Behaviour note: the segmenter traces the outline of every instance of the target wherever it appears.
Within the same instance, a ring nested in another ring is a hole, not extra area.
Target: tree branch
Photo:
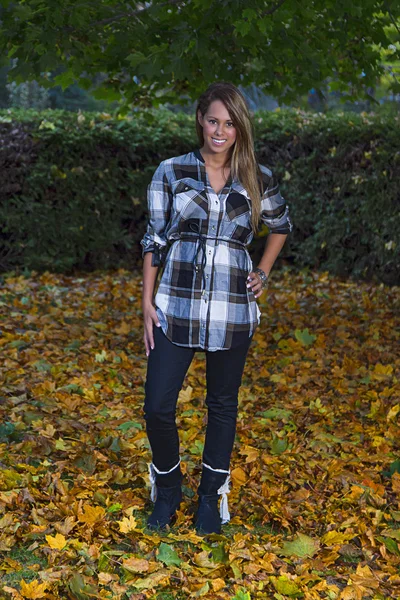
[[[262,16],[272,15],[270,14],[272,14],[282,6],[286,0],[279,0],[278,2],[269,9],[265,11],[262,12]]]
[[[108,18],[93,22],[89,24],[89,28],[91,27],[98,26],[107,25],[113,22],[126,18],[134,18],[143,13],[154,7],[154,4],[149,3],[148,6],[144,6],[135,10],[128,12],[119,14]],[[171,6],[178,4],[183,0],[168,0],[167,2],[161,3],[157,5],[158,7]],[[64,31],[72,31],[76,28],[70,27],[64,29]]]
[[[386,7],[391,20],[395,27],[398,33],[400,34],[400,30],[398,25],[397,25],[396,21],[393,16],[389,6],[390,5],[386,4]]]
[[[126,18],[134,18],[149,10],[155,6],[154,4],[148,2],[148,5],[129,12],[122,13],[108,18],[93,22],[88,26],[91,27],[107,25],[113,22]],[[279,1],[267,10],[262,12],[260,16],[265,16],[270,15],[277,11],[284,3],[287,0],[277,0]],[[157,5],[158,7],[173,6],[181,3],[184,4],[186,3],[181,0],[168,0],[168,1],[161,3]],[[69,27],[64,29],[64,31],[73,31],[75,28]]]

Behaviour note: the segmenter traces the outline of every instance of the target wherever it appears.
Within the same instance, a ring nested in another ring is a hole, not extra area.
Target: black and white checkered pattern
[[[260,311],[253,293],[246,288],[246,280],[253,267],[247,248],[253,237],[251,226],[251,202],[247,192],[237,179],[229,178],[218,196],[210,185],[201,153],[197,149],[184,155],[165,160],[158,167],[148,188],[149,220],[147,230],[141,242],[144,253],[151,252],[160,257],[165,264],[155,299],[158,317],[163,331],[172,342],[182,346],[200,348],[211,351],[233,348],[253,333],[260,320]],[[292,230],[288,207],[270,170],[261,165],[264,188],[261,204],[261,221],[267,225],[271,232],[286,234]]]

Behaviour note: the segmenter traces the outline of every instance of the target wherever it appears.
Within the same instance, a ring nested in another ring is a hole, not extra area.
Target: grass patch
[[[38,556],[33,552],[22,546],[15,546],[9,553],[2,553],[1,559],[4,565],[6,565],[8,559],[11,571],[0,574],[0,580],[3,585],[14,587],[18,585],[22,579],[27,583],[37,578],[38,571],[47,568],[48,564],[45,558]],[[13,564],[12,561],[14,561],[19,564]]]

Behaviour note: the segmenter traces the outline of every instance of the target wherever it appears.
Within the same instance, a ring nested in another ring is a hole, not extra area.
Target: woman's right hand
[[[161,327],[154,305],[151,303],[146,304],[142,308],[144,324],[144,341],[146,356],[149,356],[150,349],[154,349],[154,344],[153,327],[154,323],[157,327]]]

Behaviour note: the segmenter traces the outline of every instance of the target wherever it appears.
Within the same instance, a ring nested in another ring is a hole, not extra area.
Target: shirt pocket
[[[173,204],[174,209],[183,219],[194,218],[206,219],[208,213],[208,204],[204,182],[189,178],[185,178],[177,181],[172,184]]]
[[[226,214],[227,218],[231,221],[235,221],[239,219],[242,221],[247,218],[250,219],[250,207],[249,202],[245,195],[235,191],[233,191],[227,196],[226,201]]]
[[[246,243],[252,230],[251,221],[251,217],[250,202],[245,195],[236,191],[232,191],[226,198],[226,205],[224,219],[227,226],[227,230],[226,233],[233,239]]]

